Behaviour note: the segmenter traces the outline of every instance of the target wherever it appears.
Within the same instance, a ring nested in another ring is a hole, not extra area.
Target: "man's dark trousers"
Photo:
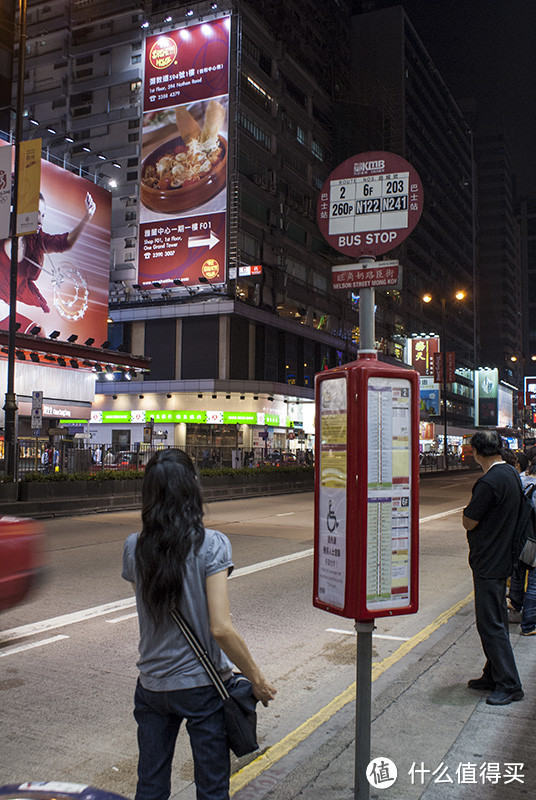
[[[477,629],[481,639],[483,649],[487,660],[483,672],[486,677],[496,684],[496,689],[512,692],[522,688],[510,641],[508,617],[505,599],[506,593],[506,578],[492,579],[481,578],[473,574],[475,601],[475,612]]]

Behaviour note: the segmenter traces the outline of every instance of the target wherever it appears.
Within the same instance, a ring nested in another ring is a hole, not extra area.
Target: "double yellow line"
[[[253,761],[232,775],[230,785],[230,795],[232,796],[254,780],[263,772],[279,761],[347,704],[355,700],[357,683],[353,682],[348,688],[305,722]],[[472,591],[469,595],[441,614],[431,623],[402,645],[391,655],[372,666],[372,682],[411,651],[416,646],[430,637],[433,633],[473,599],[474,594]]]

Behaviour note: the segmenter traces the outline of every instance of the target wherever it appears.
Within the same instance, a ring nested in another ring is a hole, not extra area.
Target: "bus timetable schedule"
[[[405,159],[384,151],[356,155],[344,162],[331,173],[323,187],[318,202],[318,223],[322,234],[332,247],[340,252],[353,257],[382,254],[392,249],[403,241],[415,227],[421,215],[423,197],[422,184],[417,173]]]

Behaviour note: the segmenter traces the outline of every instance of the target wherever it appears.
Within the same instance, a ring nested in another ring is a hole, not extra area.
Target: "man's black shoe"
[[[520,689],[514,691],[496,690],[486,699],[486,703],[492,705],[506,705],[512,702],[521,700],[524,696],[524,692]]]
[[[478,690],[493,691],[495,690],[495,683],[484,675],[477,679],[470,679],[467,684],[470,689]]]

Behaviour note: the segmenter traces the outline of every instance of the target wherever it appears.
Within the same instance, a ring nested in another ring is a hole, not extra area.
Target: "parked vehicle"
[[[6,516],[0,516],[0,612],[13,607],[24,601],[41,581],[44,573],[44,566],[43,543],[44,535],[42,526],[36,520]]]

